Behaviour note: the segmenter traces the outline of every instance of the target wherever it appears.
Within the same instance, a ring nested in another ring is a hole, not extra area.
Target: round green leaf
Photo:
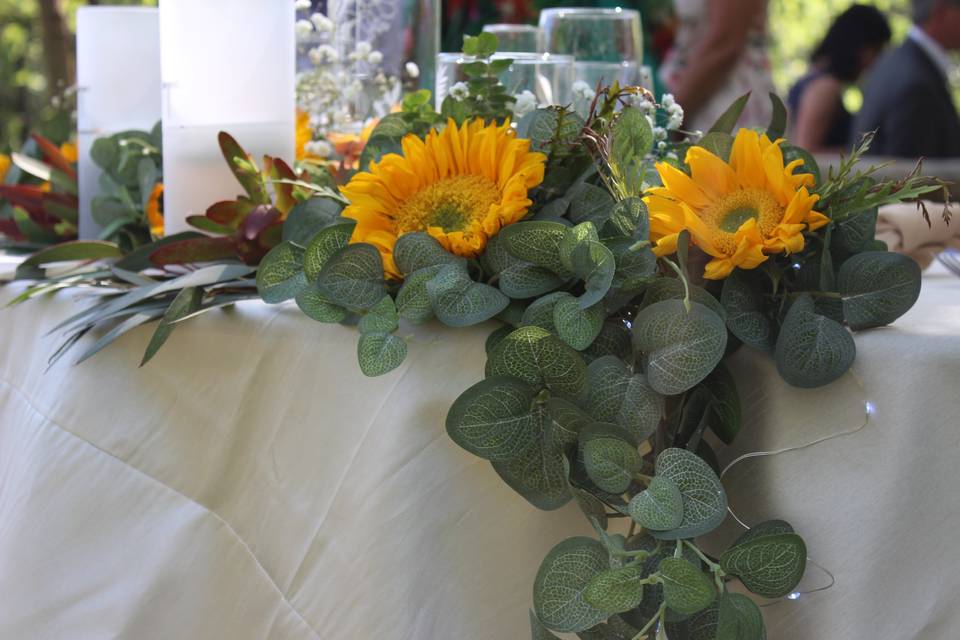
[[[393,251],[394,260],[400,272],[406,275],[411,274],[425,268],[447,263],[462,262],[460,258],[446,251],[435,239],[425,232],[414,232],[401,235],[396,241]]]
[[[304,314],[311,318],[320,322],[329,323],[339,323],[344,321],[348,314],[347,310],[332,302],[316,289],[309,289],[296,296],[295,300],[297,305]]]
[[[642,460],[637,449],[621,439],[603,437],[588,438],[582,445],[586,471],[592,482],[603,491],[613,494],[623,493],[629,486],[635,474],[639,472],[642,466]]]
[[[258,293],[267,304],[275,304],[295,297],[308,288],[308,283],[303,271],[303,262],[304,250],[288,242],[283,242],[271,249],[261,261],[257,271],[256,281]]]
[[[398,313],[393,299],[387,294],[359,320],[358,329],[361,334],[382,332],[383,333],[390,333],[394,331],[398,328]]]
[[[593,577],[584,592],[584,599],[590,605],[605,612],[612,614],[628,611],[639,605],[643,598],[643,586],[642,582],[644,578],[642,567],[635,565],[620,568],[607,570]]]
[[[664,600],[669,608],[677,613],[685,615],[695,614],[710,606],[716,598],[717,594],[712,580],[698,568],[683,558],[667,557],[660,561],[658,571],[662,579]]]
[[[426,282],[426,290],[437,318],[447,326],[462,327],[481,323],[492,318],[505,309],[509,303],[509,299],[497,289],[485,284],[474,282],[467,273],[462,263],[454,263],[443,266],[436,276]]]
[[[435,265],[417,270],[406,277],[402,286],[397,294],[396,303],[399,315],[406,320],[414,324],[419,324],[427,321],[433,317],[433,308],[426,287],[427,283],[438,274],[443,265]]]
[[[542,430],[538,438],[526,441],[526,446],[515,456],[507,460],[493,461],[492,465],[494,469],[507,484],[535,507],[542,510],[554,510],[564,505],[573,498],[568,484],[563,454],[559,446],[555,443],[547,441]]]
[[[778,371],[787,383],[801,388],[813,388],[825,385],[837,379],[847,371],[855,359],[856,349],[852,335],[840,324],[824,316],[815,313],[813,303],[809,296],[803,295],[794,302],[786,316],[776,342],[775,359]]]
[[[579,299],[580,308],[585,309],[594,305],[602,300],[611,287],[616,267],[616,261],[612,251],[599,242],[589,241],[579,245],[575,248],[571,257],[572,270],[577,277],[584,281],[585,290]]]
[[[736,337],[749,346],[765,351],[772,351],[774,334],[772,323],[765,312],[762,295],[759,290],[748,281],[749,276],[742,270],[736,269],[724,282],[721,294],[721,303],[726,313],[726,326]]]
[[[282,240],[293,242],[302,246],[308,246],[310,242],[319,231],[337,221],[344,206],[340,201],[332,198],[319,196],[321,197],[312,197],[295,205],[284,221],[282,229]]]
[[[632,326],[635,348],[645,356],[647,380],[652,388],[663,395],[679,394],[693,387],[707,376],[721,360],[726,346],[727,332],[723,320],[706,306],[692,301],[689,313],[681,300],[664,300],[646,307],[637,315]]]
[[[737,546],[758,538],[763,536],[793,533],[795,532],[793,528],[788,522],[781,520],[768,520],[753,526],[740,536],[736,540],[731,546]]]
[[[683,499],[683,517],[679,526],[668,531],[655,531],[650,534],[659,539],[675,539],[692,538],[707,533],[720,525],[726,516],[727,506],[727,499],[721,483],[714,471],[706,462],[690,451],[677,448],[667,448],[657,456],[655,468],[655,476],[663,477],[672,481],[680,491]]]
[[[554,324],[554,310],[556,305],[561,299],[568,298],[573,299],[572,295],[566,292],[556,292],[548,294],[533,301],[524,311],[521,321],[521,326],[536,326],[550,332],[556,333],[556,328]]]
[[[358,340],[358,359],[361,371],[366,375],[371,377],[382,375],[391,371],[401,364],[407,355],[407,345],[405,341],[397,336],[383,332],[363,333]]]
[[[501,230],[499,235],[504,248],[515,257],[558,274],[565,271],[560,261],[559,254],[559,245],[566,232],[567,227],[559,223],[544,221],[525,221],[506,226]]]
[[[323,267],[332,255],[348,244],[356,222],[350,221],[338,223],[327,226],[314,235],[307,246],[303,260],[303,269],[309,282],[315,282]]]
[[[702,384],[711,397],[709,427],[724,443],[731,444],[739,432],[741,424],[741,409],[740,398],[734,378],[727,367],[721,362],[705,380]]]
[[[902,254],[896,253],[869,251],[852,256],[842,264],[838,276],[838,288],[842,298],[844,320],[852,329],[857,330],[885,325],[894,321],[911,308],[919,296],[921,285],[921,269],[914,260]]]
[[[358,243],[342,247],[326,261],[317,280],[319,291],[332,301],[352,309],[368,309],[380,301],[386,292],[386,285],[383,279],[383,268],[379,251],[373,245]]]
[[[590,628],[606,619],[607,613],[588,604],[584,598],[584,592],[594,576],[608,569],[608,555],[602,544],[595,539],[584,537],[574,537],[560,543],[552,549],[543,561],[535,579],[533,593],[534,607],[538,619],[548,628],[562,632],[579,632]]]
[[[454,442],[474,455],[490,460],[507,460],[519,456],[536,436],[532,405],[537,391],[514,377],[491,377],[472,386],[457,398],[447,415],[446,428],[449,435]]]
[[[592,344],[602,328],[605,317],[605,313],[602,304],[597,304],[586,309],[581,309],[577,299],[569,295],[558,300],[554,306],[553,323],[560,338],[570,346],[578,351],[585,349]]]
[[[554,393],[568,398],[577,398],[584,388],[586,377],[586,366],[579,354],[552,334],[538,327],[520,327],[501,341],[490,355],[487,364],[487,376],[513,376],[539,389],[545,387]]]
[[[669,278],[663,277],[656,279],[648,285],[644,293],[641,309],[663,300],[682,300],[686,294],[686,290],[681,280],[677,278]],[[725,318],[726,312],[723,306],[714,296],[704,289],[695,285],[690,285],[690,295],[691,301],[701,304],[707,307],[721,318]]]
[[[682,523],[684,511],[683,506],[683,497],[677,485],[666,476],[654,476],[646,489],[632,498],[628,506],[628,512],[631,518],[646,529],[665,531],[679,527]]]
[[[806,547],[802,538],[792,532],[773,535],[764,535],[734,546],[727,550],[720,558],[720,566],[726,573],[737,576],[748,590],[756,594],[769,598],[779,598],[793,592],[803,575],[806,561]]]
[[[640,374],[633,374],[621,360],[615,356],[604,356],[596,360],[589,365],[587,372],[589,387],[586,407],[595,420],[617,424],[632,434],[637,441],[644,440],[654,432],[659,424],[664,411],[664,399],[649,386],[644,376]]]
[[[550,270],[519,259],[516,259],[499,272],[498,286],[503,293],[514,299],[525,299],[540,296],[556,289],[565,283],[563,279]]]

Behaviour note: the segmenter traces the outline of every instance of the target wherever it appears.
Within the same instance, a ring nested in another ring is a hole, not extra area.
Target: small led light
[[[786,596],[787,599],[792,600],[797,600],[799,599],[801,594],[798,592],[792,592]]]
[[[870,401],[866,401],[865,404],[865,412],[869,415],[874,415],[876,412],[876,405]]]
[[[795,270],[799,270],[803,267],[802,266],[799,262],[794,262],[793,264],[792,262],[791,268]]]

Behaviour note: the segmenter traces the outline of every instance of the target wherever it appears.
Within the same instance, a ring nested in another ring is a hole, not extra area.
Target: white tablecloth
[[[355,329],[312,323],[294,307],[243,303],[233,311],[209,313],[180,327],[150,365],[136,368],[153,327],[138,329],[76,368],[66,358],[45,373],[46,359],[57,343],[43,333],[78,307],[75,295],[62,293],[0,312],[0,639],[140,639],[525,640],[532,581],[542,556],[559,540],[589,531],[575,506],[547,513],[533,509],[499,480],[489,465],[458,449],[444,434],[444,417],[454,397],[482,376],[487,327],[456,331],[423,329],[413,338],[407,362],[385,378],[366,379],[355,366]],[[732,505],[748,523],[776,516],[790,520],[809,543],[809,556],[837,576],[834,588],[764,609],[772,640],[955,638],[960,624],[960,553],[954,539],[960,527],[958,384],[960,377],[960,280],[936,268],[924,275],[924,290],[916,307],[893,327],[859,334],[856,370],[878,414],[861,432],[798,452],[744,461],[727,475]],[[780,382],[769,359],[743,350],[732,359],[747,417],[739,442],[721,457],[797,444],[859,425],[865,395],[851,376],[817,392],[792,389]],[[827,576],[811,567],[804,585],[816,588]],[[0,304],[21,290],[18,284],[0,289]],[[739,533],[731,524],[720,537]]]

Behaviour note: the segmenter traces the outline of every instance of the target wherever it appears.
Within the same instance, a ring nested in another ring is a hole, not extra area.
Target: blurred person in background
[[[771,108],[767,95],[774,90],[767,53],[766,0],[675,0],[678,23],[674,45],[668,53],[661,70],[661,77],[666,87],[683,107],[687,116],[685,124],[688,130],[707,130],[722,113],[739,97],[748,92],[753,93],[739,122],[743,126],[768,126]]]
[[[864,95],[864,103],[854,122],[852,141],[856,142],[863,133],[876,130],[876,136],[870,149],[870,154],[915,158],[922,157],[960,157],[960,120],[953,102],[948,79],[952,68],[949,52],[960,49],[960,0],[913,0],[913,24],[903,44],[880,59],[869,77]]]
[[[793,131],[791,138],[794,143],[812,152],[840,149],[847,146],[850,141],[853,117],[843,104],[843,94],[847,87],[856,83],[878,57],[891,38],[891,31],[885,16],[873,6],[853,5],[837,17],[822,41],[811,55],[811,70],[790,89],[787,101],[791,117]]]

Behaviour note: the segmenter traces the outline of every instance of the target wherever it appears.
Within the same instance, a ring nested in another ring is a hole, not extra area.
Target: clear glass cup
[[[523,52],[500,52],[493,55],[491,59],[510,59],[514,62],[498,77],[508,93],[515,96],[527,91],[532,93],[540,106],[567,104],[571,103],[575,61],[572,56]],[[472,57],[457,53],[440,53],[437,57],[437,80],[435,92],[437,110],[456,82],[465,82],[467,78],[463,68],[467,64],[476,60]]]
[[[498,36],[498,50],[512,52],[529,52],[534,53],[538,52],[539,42],[539,27],[523,24],[506,24],[499,23],[485,25],[482,31]]]
[[[552,54],[574,55],[576,80],[585,82],[593,89],[599,83],[607,85],[616,79],[622,85],[640,85],[645,81],[642,71],[643,53],[640,14],[634,10],[616,8],[552,8],[541,11],[539,24],[540,28],[540,50]]]

